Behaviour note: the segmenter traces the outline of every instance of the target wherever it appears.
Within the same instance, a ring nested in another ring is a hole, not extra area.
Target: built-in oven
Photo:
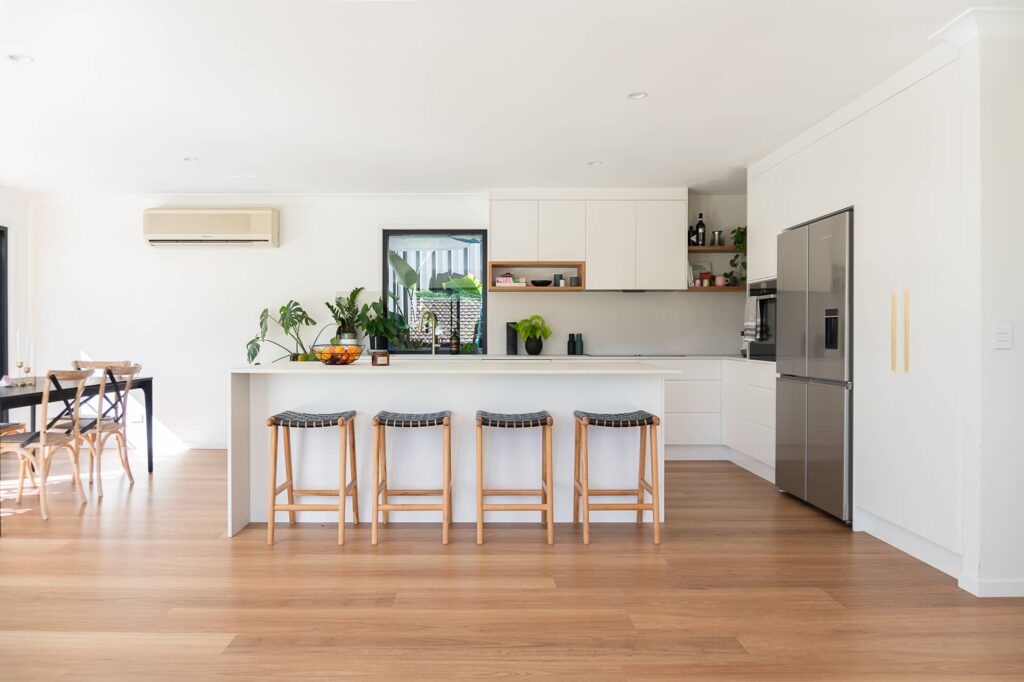
[[[744,333],[748,358],[774,360],[776,356],[776,318],[777,284],[775,279],[750,283],[748,291],[749,298]]]

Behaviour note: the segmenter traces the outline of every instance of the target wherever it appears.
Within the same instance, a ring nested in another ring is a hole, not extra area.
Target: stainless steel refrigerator
[[[852,405],[852,208],[786,230],[778,236],[777,305],[776,486],[782,491],[799,498],[848,523],[851,519],[852,473],[851,453]]]

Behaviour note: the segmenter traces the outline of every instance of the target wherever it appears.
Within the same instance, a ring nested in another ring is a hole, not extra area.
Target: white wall
[[[15,332],[19,329],[26,333],[30,333],[29,299],[30,295],[29,278],[29,258],[30,195],[4,187],[0,187],[0,226],[7,227],[8,251],[8,290],[10,349],[8,360],[8,365],[12,374],[15,370]]]
[[[1021,443],[1021,418],[1024,413],[1024,363],[1020,348],[1024,341],[1024,275],[1019,260],[1024,248],[1020,195],[1024,182],[1024,55],[1024,38],[980,38],[976,47],[979,52],[980,135],[979,202],[980,209],[982,294],[980,300],[981,330],[981,448],[979,490],[981,528],[977,572],[979,593],[995,595],[1024,595],[1024,448]],[[992,327],[997,320],[1010,320],[1016,336],[1013,350],[995,350],[992,341]]]
[[[83,353],[94,358],[132,358],[154,377],[157,418],[186,445],[220,447],[226,442],[227,369],[245,363],[245,342],[256,333],[259,310],[278,307],[294,297],[322,324],[330,319],[323,302],[357,285],[376,293],[381,282],[381,226],[486,226],[489,212],[487,195],[239,196],[39,195],[32,205],[33,259],[40,266],[33,296],[40,364],[64,367]],[[742,317],[742,294],[627,293],[599,292],[579,294],[500,294],[489,297],[489,341],[491,353],[504,354],[504,323],[539,311],[556,330],[544,352],[565,353],[565,333],[583,332],[588,352],[645,352],[713,353],[736,352]],[[275,206],[281,209],[281,248],[155,249],[144,244],[141,223],[144,208],[158,206]],[[272,347],[262,357],[267,361],[276,357]]]

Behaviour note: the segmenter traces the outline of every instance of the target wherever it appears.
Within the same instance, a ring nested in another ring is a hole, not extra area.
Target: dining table
[[[32,383],[22,386],[0,387],[0,422],[5,423],[9,421],[9,410],[17,408],[30,407],[28,432],[36,431],[36,408],[42,401],[47,377],[35,377]],[[146,418],[147,450],[147,458],[148,472],[153,474],[153,380],[150,375],[132,378],[130,391],[142,391]],[[74,400],[76,390],[74,386],[59,388],[51,386],[49,397],[50,403]],[[90,378],[86,383],[83,393],[83,399],[99,394],[100,378]],[[105,392],[115,392],[115,382],[107,380]],[[122,390],[125,385],[125,381],[118,381],[116,386]]]

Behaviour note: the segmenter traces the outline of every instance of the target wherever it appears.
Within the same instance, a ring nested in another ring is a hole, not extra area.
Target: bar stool
[[[579,507],[582,499],[585,546],[590,544],[589,516],[591,510],[637,510],[637,524],[643,524],[643,511],[652,510],[653,519],[654,545],[660,544],[660,511],[657,432],[660,419],[654,415],[644,411],[614,414],[595,413],[576,410],[574,414],[575,422],[574,489],[573,524],[579,523]],[[593,490],[589,488],[589,460],[587,432],[590,426],[617,428],[640,428],[638,487],[634,489],[607,489]],[[590,504],[590,496],[624,496],[636,494],[636,503],[608,503]],[[646,457],[648,439],[650,444],[651,482],[645,481]],[[645,491],[651,494],[652,499],[650,503],[645,502]]]
[[[430,413],[401,413],[381,411],[373,419],[373,469],[374,497],[372,507],[371,545],[378,545],[378,520],[380,516],[385,525],[388,521],[388,513],[392,511],[442,511],[442,543],[447,545],[449,541],[449,530],[452,518],[451,455],[450,411]],[[388,488],[386,428],[418,428],[443,426],[443,464],[442,487],[438,489],[412,489],[392,490]],[[389,501],[390,496],[399,497],[426,496],[439,496],[443,499],[439,503],[393,503]]]
[[[547,522],[547,544],[553,544],[554,540],[552,478],[552,447],[551,442],[552,418],[547,411],[529,413],[507,414],[486,412],[481,410],[476,413],[477,451],[477,544],[483,544],[484,518],[484,511],[540,511],[542,523]],[[483,452],[483,427],[504,428],[541,428],[541,448],[542,480],[540,489],[484,489]],[[484,498],[498,496],[540,496],[540,504],[520,503],[499,504],[493,503],[485,503]]]
[[[337,511],[339,515],[338,544],[344,545],[346,512],[345,507],[346,496],[352,496],[353,523],[358,525],[358,490],[356,470],[356,454],[354,424],[356,412],[351,410],[339,413],[315,414],[286,411],[270,417],[267,422],[270,428],[269,493],[267,545],[274,545],[275,512],[288,511],[290,525],[296,524],[296,511]],[[329,428],[339,426],[341,435],[339,462],[339,488],[318,490],[295,489],[291,454],[290,429]],[[277,485],[277,449],[278,427],[283,429],[286,481]],[[312,504],[295,502],[295,496],[338,496],[338,504]],[[278,504],[275,498],[282,492],[287,492],[287,504]],[[352,470],[352,481],[346,484],[348,463]]]

